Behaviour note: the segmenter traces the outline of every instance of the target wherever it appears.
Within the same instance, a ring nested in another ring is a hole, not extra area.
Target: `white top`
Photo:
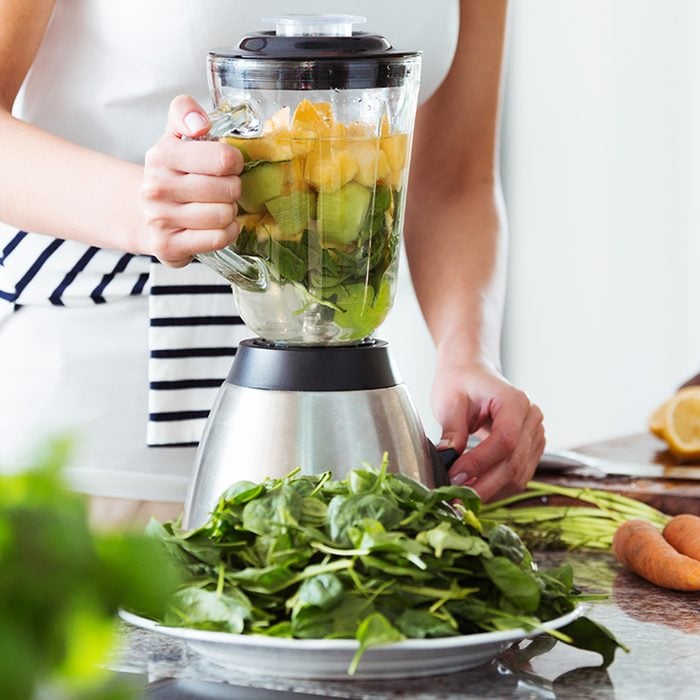
[[[205,59],[209,48],[234,45],[245,33],[262,28],[261,18],[283,13],[290,5],[282,0],[259,0],[253,3],[230,0],[58,0],[32,67],[20,91],[13,113],[19,118],[86,147],[141,164],[145,151],[162,135],[171,98],[182,93],[194,96],[204,106],[209,106]],[[80,244],[60,242],[49,236],[28,235],[0,222],[0,317],[16,304],[71,306],[98,303],[147,291],[148,258],[112,251],[106,252]],[[446,76],[456,48],[459,19],[459,0],[439,0],[440,12],[435,11],[436,4],[413,0],[296,0],[294,10],[300,12],[351,12],[368,17],[361,29],[386,35],[398,49],[423,50],[421,99],[426,99]]]
[[[282,0],[118,0],[56,0],[55,10],[31,70],[23,86],[14,111],[18,117],[82,145],[140,164],[147,149],[163,134],[170,99],[179,94],[190,94],[206,107],[210,104],[206,79],[205,55],[212,48],[237,44],[240,38],[251,31],[272,28],[260,20],[289,10],[291,4]],[[397,49],[423,50],[421,101],[434,92],[446,75],[455,52],[459,22],[459,0],[438,0],[432,3],[421,0],[295,0],[294,12],[342,12],[349,9],[355,14],[367,17],[367,23],[356,28],[386,36]]]
[[[20,91],[13,112],[15,116],[83,146],[141,164],[145,152],[163,133],[170,101],[178,94],[190,94],[208,109],[210,105],[205,61],[208,49],[236,44],[246,32],[269,28],[260,18],[282,14],[291,8],[285,0],[258,0],[252,3],[232,0],[58,0],[32,67]],[[0,319],[18,306],[85,306],[166,289],[174,272],[151,264],[149,257],[92,247],[43,234],[23,232],[0,222]],[[163,359],[154,348],[162,338],[187,337],[189,345],[223,350],[216,362],[227,368],[239,338],[251,335],[236,322],[227,333],[220,323],[210,328],[195,322],[197,336],[178,319],[179,330],[153,323],[153,317],[171,316],[161,295],[151,297],[150,415],[158,421],[148,426],[152,445],[196,441],[224,371],[173,375],[174,363]],[[417,0],[295,0],[293,11],[307,13],[351,13],[367,17],[367,23],[356,28],[386,36],[397,49],[423,51],[421,101],[427,99],[445,78],[455,53],[459,21],[459,0],[439,0],[433,4]],[[200,378],[204,385],[193,387],[203,410],[188,412],[193,415],[184,439],[168,423],[168,409],[175,415],[187,413],[188,405],[173,405],[173,399],[187,394],[156,390],[171,377],[177,382]],[[187,274],[196,285],[222,285],[223,280],[199,264],[176,272],[187,285]],[[194,318],[196,311],[182,309],[181,313]]]

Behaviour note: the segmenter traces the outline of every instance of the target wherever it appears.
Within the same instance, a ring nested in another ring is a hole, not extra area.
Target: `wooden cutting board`
[[[597,478],[591,475],[591,470],[582,469],[569,471],[565,473],[537,472],[535,476],[537,480],[573,487],[589,487],[614,491],[647,503],[660,510],[669,514],[690,513],[700,516],[700,480],[655,479],[618,476],[608,476]],[[667,450],[663,442],[647,432],[618,438],[602,442],[576,447],[576,451],[607,460],[625,462],[638,462],[642,464],[658,464],[668,466],[679,466],[679,464]],[[692,465],[700,467],[700,461]]]

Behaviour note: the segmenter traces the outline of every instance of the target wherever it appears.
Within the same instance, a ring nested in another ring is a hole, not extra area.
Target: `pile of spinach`
[[[387,472],[386,459],[379,471],[368,467],[352,471],[344,481],[333,480],[329,472],[315,477],[296,472],[260,483],[237,482],[223,494],[206,525],[184,533],[175,523],[150,523],[150,532],[160,538],[184,571],[184,583],[162,621],[166,624],[227,632],[305,639],[357,638],[360,647],[348,672],[354,672],[364,650],[371,646],[412,638],[430,638],[518,628],[529,630],[572,610],[584,598],[574,586],[571,566],[540,570],[518,536],[506,526],[479,519],[480,500],[468,486],[446,486],[431,490],[402,475]],[[612,662],[618,643],[611,633],[587,618],[581,617],[552,634],[566,643],[601,653],[605,667]]]
[[[370,284],[374,291],[374,299],[378,298],[383,276],[397,255],[399,233],[397,210],[402,204],[401,194],[386,186],[379,185],[375,188],[372,204],[368,211],[355,243],[344,249],[336,246],[327,246],[313,226],[307,227],[297,239],[276,239],[266,226],[260,223],[252,227],[243,226],[233,248],[238,254],[259,257],[267,261],[272,277],[281,282],[295,283],[308,296],[309,300],[340,312],[344,311],[342,296],[338,299],[338,287]]]

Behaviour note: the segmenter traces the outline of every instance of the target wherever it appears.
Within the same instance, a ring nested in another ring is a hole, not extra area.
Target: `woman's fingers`
[[[178,231],[184,229],[204,230],[211,229],[223,229],[228,227],[234,222],[237,211],[237,204],[191,202],[183,204],[172,204],[155,208],[151,214],[146,207],[146,221],[148,225],[164,232],[171,231]]]
[[[510,456],[486,471],[468,483],[479,495],[483,501],[488,501],[496,496],[501,497],[522,491],[534,473],[545,446],[544,428],[542,422],[542,411],[533,404],[523,425],[518,443]]]
[[[142,195],[145,200],[155,202],[168,201],[176,203],[203,202],[226,203],[230,204],[239,200],[241,192],[241,182],[239,176],[215,177],[198,174],[192,174],[182,173],[171,176],[169,170],[164,173],[151,173],[148,179],[144,181],[142,188]]]
[[[243,168],[243,159],[240,150],[224,142],[212,141],[184,141],[170,134],[166,134],[147,152],[145,162],[147,167],[154,168],[165,168],[176,173],[196,173],[205,175],[218,176],[239,175]]]
[[[243,159],[239,150],[225,143],[185,140],[181,136],[196,137],[207,133],[209,124],[206,112],[189,96],[180,96],[171,101],[166,132],[146,154],[141,192],[144,230],[148,242],[147,251],[166,264],[177,267],[187,264],[196,253],[212,251],[230,245],[239,233],[235,219],[241,188],[240,174],[243,168]]]
[[[238,225],[235,221],[227,227],[207,230],[198,230],[184,229],[170,234],[159,239],[154,244],[154,253],[159,260],[170,267],[182,267],[191,262],[195,254],[217,250],[228,246],[237,238],[239,231]]]
[[[531,407],[530,401],[524,393],[509,386],[508,395],[502,396],[491,418],[490,433],[478,445],[461,456],[450,469],[450,478],[455,479],[458,474],[464,474],[460,479],[462,483],[480,476],[503,461],[508,459],[515,453],[522,438],[523,428]]]
[[[185,95],[179,95],[170,102],[166,131],[177,136],[188,136],[193,138],[205,134],[208,130],[210,125],[207,113],[192,97]]]
[[[179,203],[198,202],[204,202],[233,203],[238,201],[241,195],[241,181],[239,176],[217,177],[195,174],[182,174],[178,177],[174,178],[171,184],[170,196],[172,200]]]

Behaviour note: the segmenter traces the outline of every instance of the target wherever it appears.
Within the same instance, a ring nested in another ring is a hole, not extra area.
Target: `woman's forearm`
[[[406,244],[412,277],[419,302],[437,349],[439,359],[454,365],[479,362],[498,368],[500,364],[500,339],[505,287],[506,224],[499,187],[489,179],[440,194],[439,183],[419,185],[411,193],[406,226]]]
[[[142,167],[81,147],[14,118],[5,111],[0,111],[0,143],[5,144],[0,151],[0,220],[22,229],[79,241],[92,245],[137,253],[147,253],[140,231],[140,190],[143,173]]]

